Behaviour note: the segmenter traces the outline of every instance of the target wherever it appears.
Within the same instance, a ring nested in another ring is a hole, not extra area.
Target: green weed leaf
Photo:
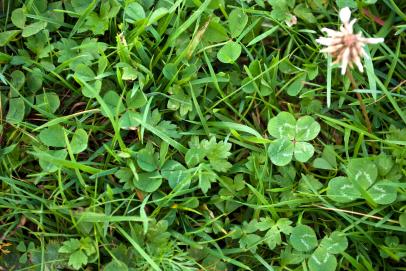
[[[316,235],[313,229],[306,225],[297,225],[297,226],[293,228],[290,238],[290,242],[295,249],[302,252],[308,252],[315,248],[318,244]]]
[[[220,49],[217,54],[217,57],[220,62],[225,63],[231,64],[235,62],[239,57],[241,53],[241,46],[239,43],[235,42],[229,42]]]

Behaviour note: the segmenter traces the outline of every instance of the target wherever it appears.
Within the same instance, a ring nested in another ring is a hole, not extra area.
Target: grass
[[[406,112],[405,3],[401,1],[355,1],[285,0],[281,1],[177,0],[154,1],[108,0],[13,0],[0,3],[0,81],[0,270],[279,270],[361,270],[406,270]],[[342,76],[330,58],[321,53],[316,41],[323,27],[339,28],[338,10],[348,5],[358,20],[354,29],[372,37],[385,37],[385,43],[368,46],[369,60],[365,60],[365,74],[352,69],[350,76]]]

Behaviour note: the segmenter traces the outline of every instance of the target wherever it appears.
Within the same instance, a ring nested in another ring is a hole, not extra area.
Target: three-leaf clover
[[[378,169],[376,165],[368,159],[362,158],[360,159],[354,159],[349,162],[347,169],[347,177],[342,176],[333,178],[328,185],[327,196],[334,201],[341,203],[348,203],[360,198],[363,198],[367,200],[372,199],[375,204],[389,204],[395,201],[397,197],[397,189],[393,182],[385,179],[381,180],[378,180]]]
[[[314,155],[314,147],[308,142],[316,137],[320,131],[320,126],[311,116],[304,116],[296,120],[293,115],[288,112],[282,112],[268,122],[268,131],[270,135],[276,138],[270,145],[268,150],[268,154],[273,164],[280,166],[285,166],[291,161],[293,157],[300,162],[306,162]]]

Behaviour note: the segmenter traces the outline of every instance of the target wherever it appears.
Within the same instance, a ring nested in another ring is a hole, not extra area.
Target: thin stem
[[[360,93],[356,92],[356,95],[360,105],[361,109],[365,121],[366,127],[367,125],[368,132],[372,134],[372,126],[364,103],[362,97]],[[353,77],[351,72],[347,70],[347,72],[346,73],[352,85],[353,89],[358,89],[358,87]]]

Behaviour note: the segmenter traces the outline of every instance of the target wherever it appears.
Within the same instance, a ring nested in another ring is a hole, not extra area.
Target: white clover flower
[[[350,20],[351,14],[350,8],[346,7],[340,10],[339,15],[342,24],[340,27],[340,31],[333,30],[328,28],[322,28],[322,31],[327,33],[327,37],[321,37],[315,41],[327,47],[320,51],[331,54],[335,59],[334,63],[341,63],[341,74],[345,74],[348,65],[351,69],[354,63],[358,67],[359,71],[363,73],[363,66],[361,62],[361,57],[366,57],[367,55],[363,48],[367,44],[376,44],[384,41],[384,38],[364,38],[361,33],[353,34],[353,26],[357,19]]]

